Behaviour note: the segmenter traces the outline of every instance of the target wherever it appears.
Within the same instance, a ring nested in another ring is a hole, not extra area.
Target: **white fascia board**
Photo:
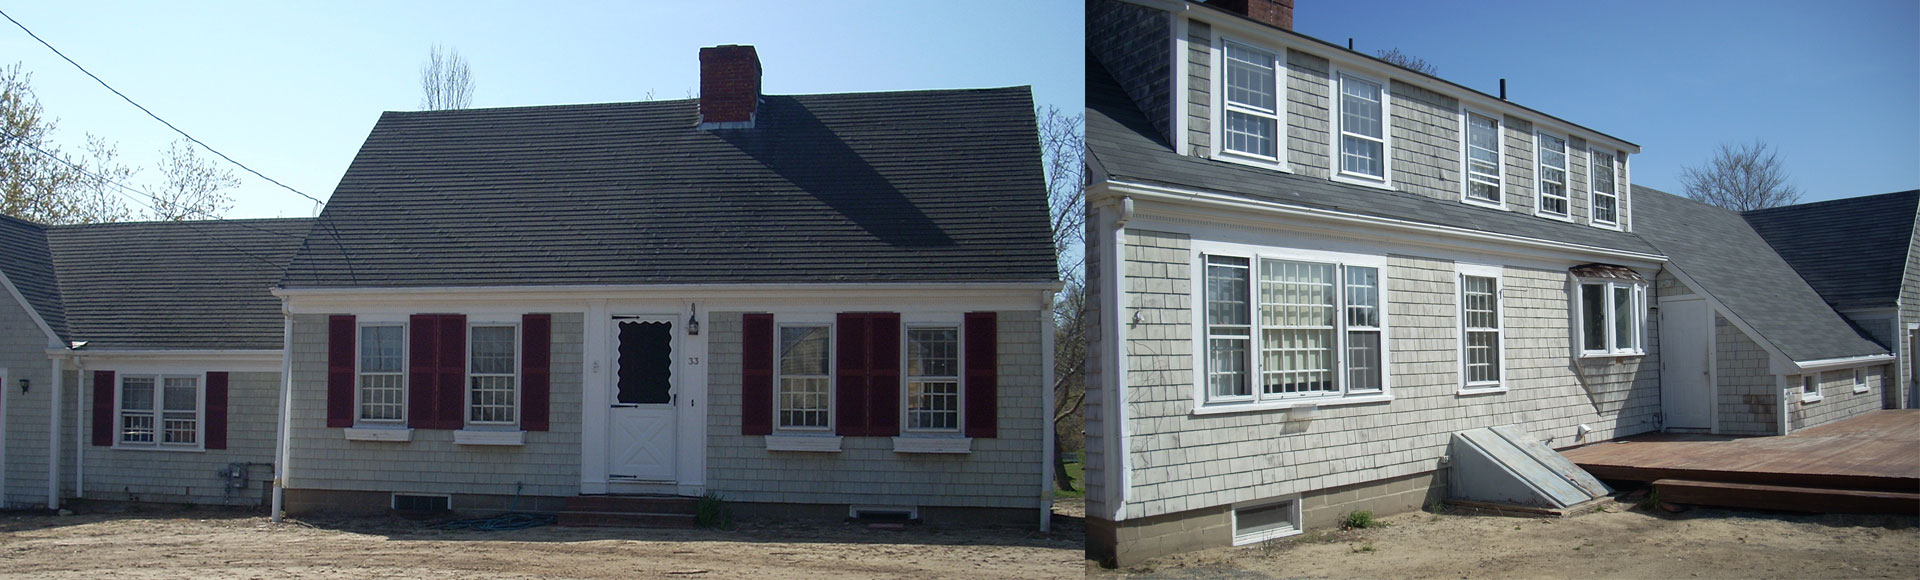
[[[282,350],[84,350],[48,349],[49,355],[63,354],[69,357],[84,358],[90,368],[103,368],[121,366],[185,368],[235,372],[278,372],[282,370],[283,354]]]
[[[1274,217],[1299,218],[1325,224],[1330,233],[1347,236],[1367,237],[1370,233],[1354,226],[1393,233],[1382,238],[1399,243],[1421,244],[1423,240],[1406,234],[1426,235],[1432,238],[1426,245],[1457,248],[1462,240],[1526,250],[1499,252],[1497,247],[1482,246],[1477,249],[1534,258],[1575,256],[1584,259],[1599,259],[1619,262],[1626,267],[1656,268],[1667,261],[1663,255],[1609,249],[1592,246],[1360,214],[1295,206],[1203,191],[1117,181],[1108,181],[1090,187],[1104,196],[1123,196],[1161,203],[1170,208],[1186,207],[1214,211],[1202,217],[1214,223],[1230,223],[1258,227],[1271,227]]]
[[[53,348],[61,347],[62,343],[58,336],[40,314],[3,272],[0,272],[0,286],[4,286],[7,292],[29,316],[48,339],[48,347]]]
[[[1239,35],[1256,36],[1288,48],[1326,58],[1335,66],[1351,70],[1363,71],[1455,98],[1471,106],[1494,110],[1555,129],[1559,132],[1574,134],[1586,140],[1637,155],[1641,152],[1640,147],[1592,129],[1586,129],[1485,93],[1434,77],[1413,73],[1383,62],[1294,31],[1284,31],[1222,13],[1217,9],[1197,9],[1186,0],[1120,0],[1124,2],[1168,12],[1175,18],[1197,19],[1210,25]]]
[[[1895,360],[1895,356],[1891,354],[1876,354],[1870,355],[1801,361],[1793,361],[1794,367],[1792,374],[1796,374],[1813,371],[1821,371],[1873,366],[1890,363]]]
[[[970,309],[1046,309],[1051,306],[1036,302],[1037,291],[1058,291],[1062,285],[1059,281],[1037,282],[984,283],[972,282],[930,283],[716,284],[533,286],[435,287],[370,288],[366,287],[273,289],[293,313],[362,312],[414,312],[423,307],[436,309],[504,307],[562,311],[583,310],[589,301],[683,303],[692,298],[702,303],[701,311],[724,302],[730,308],[771,305],[864,303],[879,307],[885,303],[917,307],[929,304],[962,305]]]

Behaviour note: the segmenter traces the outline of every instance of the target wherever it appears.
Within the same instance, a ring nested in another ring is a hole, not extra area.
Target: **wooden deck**
[[[1670,480],[1834,490],[1893,492],[1899,495],[1920,494],[1920,410],[1884,410],[1778,437],[1735,437],[1680,434],[1648,434],[1561,451],[1570,460],[1602,480],[1650,482]]]

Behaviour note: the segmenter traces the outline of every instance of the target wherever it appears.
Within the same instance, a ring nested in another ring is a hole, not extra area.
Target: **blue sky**
[[[453,2],[251,2],[113,3],[67,1],[0,3],[2,9],[90,70],[168,120],[260,172],[323,199],[331,192],[382,110],[415,110],[419,102],[418,70],[433,42],[457,49],[470,62],[476,84],[475,107],[628,101],[683,99],[698,88],[698,48],[720,44],[755,44],[763,63],[765,92],[788,94],[1032,85],[1039,103],[1079,112],[1083,102],[1083,20],[1080,0],[928,2],[845,0],[797,3],[764,1],[553,3]],[[76,151],[87,131],[118,143],[126,164],[146,168],[133,181],[158,181],[153,165],[174,134],[115,97],[11,25],[0,20],[0,64],[24,63],[46,113],[59,119],[57,141]],[[229,217],[311,216],[313,204],[237,170],[245,179]]]
[[[1643,154],[1633,160],[1633,182],[1679,194],[1680,168],[1709,160],[1719,143],[1765,140],[1780,152],[1804,202],[1920,188],[1920,3],[1913,0],[1757,1],[1622,0],[1611,2],[1476,2],[1296,0],[1295,30],[1343,46],[1351,36],[1356,49],[1370,54],[1392,46],[1436,64],[1442,78],[1494,95],[1500,78],[1507,78],[1510,100],[1640,145]]]

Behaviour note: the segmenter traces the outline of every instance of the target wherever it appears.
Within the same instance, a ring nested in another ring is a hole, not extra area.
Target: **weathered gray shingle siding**
[[[1162,139],[1170,143],[1171,80],[1173,76],[1170,66],[1170,15],[1164,12],[1115,0],[1096,0],[1087,6],[1087,48],[1114,76],[1129,95],[1146,113]]]
[[[230,374],[227,423],[228,448],[223,450],[177,451],[89,446],[85,451],[83,486],[87,499],[257,506],[266,498],[264,485],[273,478],[271,465],[274,461],[281,375],[276,372],[235,372]],[[246,488],[238,489],[227,488],[226,479],[217,474],[231,463],[250,463]],[[90,378],[81,390],[89,409],[92,404]],[[90,370],[113,370],[113,365],[96,365]],[[91,413],[85,419],[90,430]],[[69,472],[63,479],[72,480]]]
[[[1734,435],[1777,435],[1779,430],[1778,404],[1780,399],[1776,376],[1770,373],[1770,355],[1722,315],[1715,314],[1715,375],[1718,392],[1718,425],[1720,433]]]
[[[732,501],[789,503],[1022,508],[1039,507],[1044,428],[1051,428],[1050,416],[1041,409],[1040,313],[1036,311],[997,312],[999,336],[999,399],[998,438],[974,438],[970,454],[904,454],[894,452],[891,437],[843,437],[840,453],[779,452],[766,450],[765,437],[741,435],[741,312],[711,313],[707,457],[708,469],[707,488]]]
[[[1914,353],[1916,348],[1913,342],[1912,332],[1908,330],[1909,325],[1920,324],[1920,212],[1916,212],[1916,223],[1910,238],[1902,284],[1899,310],[1901,323],[1899,333],[1902,340],[1899,354],[1902,366],[1899,377],[1894,382],[1902,393],[1899,400],[1901,408],[1920,408],[1920,382],[1915,379],[1920,370],[1915,367]]]
[[[1087,248],[1085,252],[1085,293],[1089,310],[1084,325],[1088,343],[1085,370],[1086,393],[1083,408],[1085,428],[1083,473],[1087,515],[1104,519],[1110,517],[1112,507],[1108,503],[1106,482],[1113,458],[1106,453],[1107,446],[1113,444],[1108,438],[1117,438],[1119,426],[1107,421],[1110,394],[1106,387],[1108,378],[1104,370],[1108,352],[1112,349],[1114,339],[1106,327],[1100,306],[1106,298],[1105,284],[1106,260],[1101,240],[1111,237],[1111,231],[1102,232],[1106,208],[1089,207],[1087,211]]]
[[[1328,80],[1330,64],[1325,58],[1291,49],[1287,53],[1287,83],[1286,98],[1288,129],[1287,143],[1290,169],[1299,174],[1311,177],[1324,178],[1330,175],[1331,161],[1330,144],[1331,118],[1330,86]]]
[[[1537,207],[1534,177],[1537,146],[1532,124],[1528,121],[1512,116],[1506,116],[1502,118],[1501,127],[1505,149],[1503,161],[1505,169],[1504,177],[1507,208],[1512,211],[1532,215]]]
[[[1188,70],[1186,107],[1188,139],[1190,154],[1204,156],[1211,155],[1212,124],[1214,96],[1212,92],[1214,75],[1211,68],[1213,44],[1211,27],[1204,22],[1189,21],[1187,61]]]
[[[1886,384],[1885,379],[1890,365],[1880,365],[1865,368],[1868,391],[1856,393],[1853,387],[1853,369],[1819,372],[1816,381],[1821,392],[1821,400],[1814,402],[1801,401],[1798,394],[1790,396],[1790,414],[1791,428],[1796,431],[1821,425],[1867,413],[1880,408],[1880,392]],[[1789,375],[1790,387],[1801,387],[1803,375]]]
[[[1447,200],[1457,200],[1462,197],[1459,104],[1458,99],[1401,82],[1391,82],[1391,128],[1392,180],[1397,189],[1411,193]]]
[[[1590,217],[1589,167],[1590,159],[1586,141],[1577,137],[1568,137],[1568,174],[1569,210],[1576,223],[1589,223]]]
[[[5,432],[0,434],[4,441],[5,495],[0,500],[0,507],[45,507],[47,498],[47,480],[48,427],[52,389],[50,359],[46,356],[47,337],[32,321],[25,307],[0,291],[0,327],[9,330],[0,334],[0,368],[6,369],[5,384],[0,386],[0,409],[5,415]],[[30,380],[33,388],[23,394],[17,386],[22,378]]]
[[[576,312],[556,312],[552,319],[551,398],[551,431],[525,433],[525,446],[455,446],[451,430],[413,429],[411,443],[346,441],[342,429],[326,427],[327,315],[316,314],[295,315],[292,360],[293,382],[289,476],[291,488],[446,494],[466,494],[571,496],[580,493],[581,427],[577,410],[581,408],[583,315]]]

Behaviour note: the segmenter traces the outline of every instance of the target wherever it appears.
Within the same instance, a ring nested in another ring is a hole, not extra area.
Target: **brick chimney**
[[[721,45],[702,48],[700,52],[701,76],[699,111],[701,129],[751,128],[755,120],[761,89],[761,66],[754,47],[749,45]]]
[[[1205,4],[1220,8],[1281,29],[1292,30],[1294,0],[1206,0]]]

